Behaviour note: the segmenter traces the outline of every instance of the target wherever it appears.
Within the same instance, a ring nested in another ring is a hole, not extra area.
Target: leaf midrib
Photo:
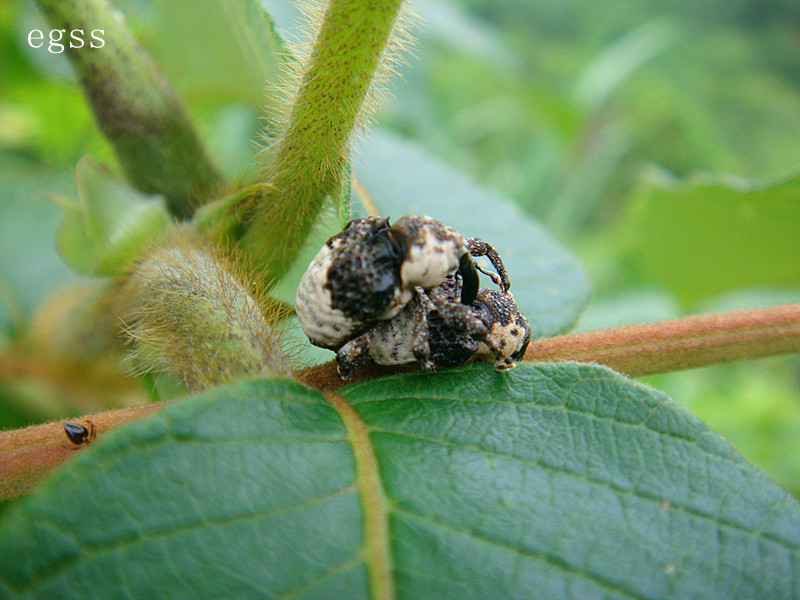
[[[365,422],[352,406],[342,397],[335,394],[325,394],[343,421],[354,452],[357,488],[363,511],[364,539],[364,560],[370,584],[370,593],[373,600],[395,600],[396,596],[391,549],[389,536],[388,509],[375,451],[369,436],[368,428]]]

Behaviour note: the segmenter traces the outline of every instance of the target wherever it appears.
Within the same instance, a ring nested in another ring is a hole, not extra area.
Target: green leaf
[[[20,333],[37,305],[41,303],[45,296],[61,284],[73,281],[74,277],[55,251],[52,240],[59,221],[58,210],[44,195],[51,192],[74,193],[74,179],[69,172],[44,167],[34,162],[9,153],[1,153],[0,158],[0,329],[9,333]]]
[[[699,176],[684,182],[677,182],[653,175],[647,181],[636,199],[637,203],[630,227],[634,240],[634,252],[647,276],[669,288],[686,304],[738,288],[756,286],[797,286],[800,281],[800,174],[766,184],[759,184],[732,178]]]
[[[257,0],[156,0],[157,17],[154,21],[158,27],[151,45],[160,65],[189,102],[242,102],[260,110],[265,104],[265,86],[267,82],[277,83],[281,55],[286,55],[287,49],[275,30],[275,23]]]
[[[279,339],[284,352],[289,358],[291,363],[297,369],[305,368],[330,361],[335,359],[335,352],[312,345],[304,332],[296,315],[292,315],[281,323]]]
[[[658,16],[645,22],[616,40],[595,57],[579,77],[575,86],[574,97],[578,104],[588,112],[596,112],[602,107],[611,95],[618,90],[627,79],[649,62],[678,42],[681,32],[681,24],[666,16]]]
[[[586,274],[572,255],[543,229],[541,225],[499,194],[472,182],[464,175],[449,167],[416,145],[385,132],[377,132],[365,143],[361,144],[359,156],[354,161],[356,176],[363,184],[380,213],[396,219],[407,214],[427,214],[453,227],[468,237],[478,237],[493,245],[499,252],[510,275],[514,297],[530,322],[535,335],[553,335],[569,329],[577,320],[589,299],[590,289]]]
[[[501,32],[486,20],[473,16],[462,4],[443,0],[429,0],[415,8],[419,11],[421,20],[425,25],[420,34],[424,44],[434,41],[462,54],[484,61],[502,72],[518,73],[522,68],[522,61],[504,42]]]
[[[170,217],[161,196],[151,196],[140,193],[85,157],[79,163],[77,169],[79,204],[61,198],[57,200],[62,209],[63,219],[57,238],[57,246],[64,260],[78,272],[96,275],[119,275],[126,272],[131,262],[169,225]]]
[[[601,367],[573,364],[525,365],[503,374],[485,365],[453,369],[437,375],[404,375],[351,386],[330,399],[287,380],[252,380],[213,390],[165,407],[155,416],[117,430],[78,455],[35,494],[14,507],[0,523],[0,598],[216,598],[397,599],[576,598],[794,598],[800,593],[800,504],[694,417],[663,394]]]

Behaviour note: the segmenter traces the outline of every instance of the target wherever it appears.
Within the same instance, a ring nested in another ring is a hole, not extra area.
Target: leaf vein
[[[504,549],[517,556],[522,555],[550,565],[558,569],[588,580],[600,587],[616,592],[633,599],[640,600],[641,596],[637,595],[632,591],[595,573],[588,571],[582,571],[570,565],[564,561],[554,556],[542,554],[527,548],[517,547],[492,538],[479,532],[436,519],[428,515],[424,515],[404,508],[394,508],[395,512],[406,517],[423,521],[443,530],[464,535],[485,543]]]
[[[299,596],[311,589],[327,580],[356,566],[363,563],[361,556],[357,554],[350,557],[338,564],[315,576],[304,584],[293,589],[283,592],[274,598],[274,600],[290,600]]]
[[[48,580],[90,555],[98,555],[108,552],[120,552],[122,549],[144,541],[151,541],[168,538],[173,535],[205,528],[209,526],[220,526],[272,518],[276,516],[334,500],[356,491],[355,481],[347,485],[327,493],[312,497],[300,503],[273,508],[256,513],[230,515],[217,519],[201,518],[166,528],[135,532],[106,542],[94,544],[87,544],[80,539],[74,530],[52,520],[46,521],[50,526],[72,538],[80,551],[56,561],[48,568],[33,575],[30,580],[16,586],[8,580],[9,587],[18,592],[25,592],[36,589]]]
[[[527,467],[539,467],[581,479],[590,483],[606,487],[616,493],[629,495],[661,505],[664,499],[635,489],[623,488],[609,481],[604,480],[557,466],[534,461],[510,454],[495,451],[468,444],[463,444],[445,440],[382,428],[370,428],[370,433],[380,433],[424,441],[450,447],[477,452],[482,454],[512,461]],[[800,548],[794,546],[789,542],[772,534],[763,531],[763,527],[758,529],[751,529],[739,523],[711,515],[691,507],[670,501],[670,509],[678,510],[686,513],[750,535],[756,539],[764,539],[786,548],[792,552],[798,552]]]
[[[389,538],[388,507],[375,449],[370,438],[367,425],[356,409],[340,396],[331,393],[328,398],[344,423],[351,444],[356,466],[356,482],[363,515],[365,563],[370,583],[370,594],[376,600],[395,600],[396,594],[393,577],[393,560]]]

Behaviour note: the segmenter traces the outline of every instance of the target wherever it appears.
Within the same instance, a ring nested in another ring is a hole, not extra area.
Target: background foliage
[[[424,22],[414,58],[379,115],[380,123],[420,142],[428,151],[517,201],[521,209],[539,217],[550,232],[566,242],[589,269],[596,296],[578,327],[587,329],[680,316],[687,313],[767,305],[798,299],[800,254],[788,220],[780,231],[766,217],[757,227],[747,220],[747,207],[758,209],[757,189],[767,181],[785,181],[785,207],[798,206],[797,168],[800,158],[800,9],[791,1],[671,2],[620,0],[605,3],[508,0],[452,2],[428,0],[419,6]],[[87,150],[96,159],[113,165],[113,157],[94,124],[63,56],[29,48],[24,41],[31,27],[45,28],[30,1],[2,3],[0,10],[0,348],[35,333],[34,308],[59,285],[73,279],[52,246],[59,213],[44,194],[77,195],[73,168]],[[228,33],[193,32],[178,2],[127,0],[118,2],[130,25],[178,88],[217,163],[231,177],[248,166],[259,122],[259,83],[235,76],[228,37],[247,25],[247,19],[224,21]],[[658,377],[654,383],[681,401],[795,494],[800,496],[800,360],[790,357]],[[0,427],[10,427],[128,402],[117,394],[66,394],[70,378],[55,373],[47,378],[0,379]],[[722,223],[742,215],[708,216],[708,227],[692,233],[676,226],[695,217],[698,205],[725,194],[745,217],[736,239]],[[290,39],[295,29],[296,12],[282,1],[264,2]],[[218,60],[183,69],[197,44],[219,46]],[[672,179],[692,176],[707,173],[698,183],[676,186]],[[693,249],[677,267],[675,247]],[[748,235],[767,240],[754,255]],[[275,65],[264,64],[264,76],[274,73]]]

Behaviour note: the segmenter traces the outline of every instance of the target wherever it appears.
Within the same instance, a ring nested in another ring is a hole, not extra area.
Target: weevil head
[[[476,266],[473,261],[469,253],[465,253],[459,260],[459,267],[457,272],[461,276],[462,282],[460,297],[461,304],[469,305],[476,299],[479,289],[479,278]]]
[[[397,247],[404,251],[400,274],[402,285],[407,288],[420,287],[428,289],[441,285],[447,275],[459,268],[462,258],[467,252],[464,239],[457,231],[428,216],[410,215],[398,220],[392,227]]]
[[[482,288],[472,306],[480,315],[488,330],[486,338],[487,345],[492,351],[498,361],[510,359],[517,360],[522,358],[531,338],[531,329],[529,323],[519,309],[511,294]]]

